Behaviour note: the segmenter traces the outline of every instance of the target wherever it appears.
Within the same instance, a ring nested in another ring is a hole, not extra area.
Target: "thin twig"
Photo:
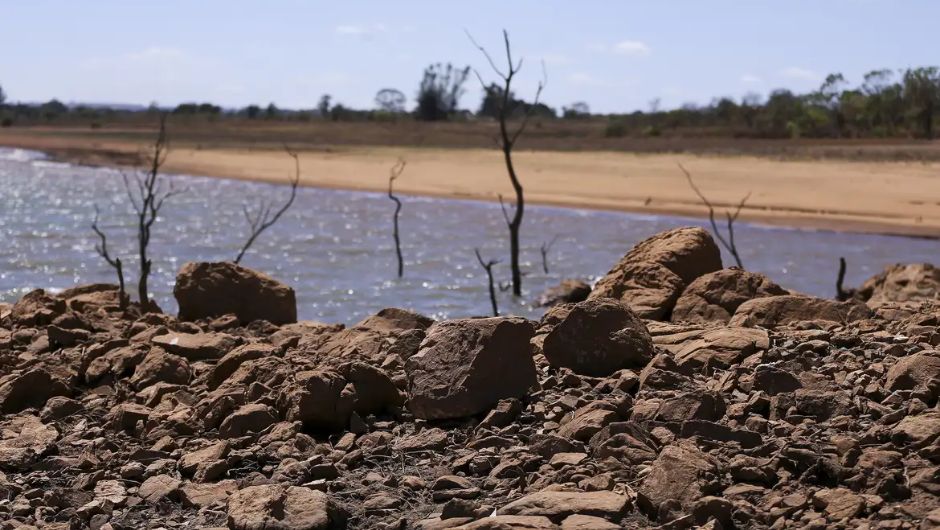
[[[403,158],[399,158],[395,165],[390,170],[388,190],[388,196],[396,205],[393,217],[393,234],[396,252],[399,278],[403,277],[403,258],[401,248],[399,230],[399,217],[402,207],[402,201],[393,194],[393,183],[401,174],[406,166],[406,162]]]
[[[492,269],[493,266],[500,262],[497,260],[484,261],[478,248],[475,248],[474,250],[479,263],[485,269],[488,279],[488,289],[492,308],[493,316],[499,316],[496,294]]]
[[[298,154],[285,144],[284,148],[287,154],[294,160],[295,170],[294,176],[290,178],[291,191],[288,200],[271,216],[271,204],[263,202],[259,205],[258,212],[254,215],[250,214],[247,208],[243,206],[243,210],[250,227],[250,235],[236,257],[234,263],[238,264],[241,260],[246,252],[263,232],[275,224],[281,217],[292,205],[295,200],[300,179],[300,164]]]
[[[681,163],[677,162],[677,165],[684,174],[690,186],[703,203],[708,207],[709,219],[713,232],[720,242],[732,256],[735,260],[738,267],[743,269],[743,265],[734,240],[734,224],[746,202],[750,198],[751,192],[747,193],[738,204],[734,212],[725,212],[727,221],[727,226],[729,237],[727,240],[719,229],[715,217],[715,210],[712,204],[695,184],[691,174]]]

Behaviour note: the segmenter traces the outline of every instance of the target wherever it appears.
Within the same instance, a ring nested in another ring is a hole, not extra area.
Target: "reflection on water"
[[[391,231],[392,202],[382,194],[301,188],[293,208],[259,239],[241,263],[266,272],[296,288],[300,318],[350,323],[387,306],[407,307],[438,318],[486,314],[489,310],[484,274],[472,252],[478,246],[486,257],[504,259],[495,272],[508,281],[506,228],[498,205],[478,202],[404,197],[401,225],[406,277],[398,280]],[[46,161],[37,153],[0,147],[0,301],[13,301],[32,288],[65,288],[81,283],[114,281],[113,271],[94,253],[95,236],[90,228],[95,203],[102,209],[101,227],[108,233],[111,253],[122,258],[136,282],[133,221],[119,172],[107,169],[79,167]],[[263,199],[279,201],[290,192],[286,186],[174,175],[173,185],[187,190],[169,201],[154,227],[151,253],[154,273],[150,286],[159,304],[168,312],[176,309],[172,291],[176,270],[187,260],[233,260],[247,233],[241,206]],[[741,224],[735,233],[747,268],[765,273],[786,287],[821,296],[832,295],[839,255],[848,259],[847,286],[856,284],[893,262],[936,261],[939,242],[921,239],[772,228]],[[703,222],[685,218],[528,206],[523,228],[523,261],[527,302],[564,277],[590,277],[605,273],[635,242],[664,229]],[[505,311],[536,318],[541,312],[503,292],[500,307]],[[543,274],[539,246],[557,236],[550,257],[550,274]]]

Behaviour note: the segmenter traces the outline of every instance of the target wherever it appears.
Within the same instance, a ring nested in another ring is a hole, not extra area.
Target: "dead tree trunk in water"
[[[685,175],[690,186],[702,201],[708,208],[710,224],[715,235],[720,242],[735,260],[738,267],[744,269],[743,264],[737,249],[734,237],[734,224],[751,193],[750,191],[745,195],[737,206],[733,213],[729,211],[725,212],[727,221],[728,239],[725,239],[718,227],[715,218],[714,207],[694,183],[691,173],[679,162],[678,166]]]
[[[836,299],[839,301],[845,301],[855,297],[855,289],[844,289],[844,280],[846,272],[846,261],[844,257],[839,257],[839,267],[836,285]]]
[[[393,184],[403,171],[406,164],[405,159],[399,158],[398,162],[394,165],[390,171],[389,180],[388,196],[396,205],[393,217],[393,234],[396,252],[399,278],[403,277],[403,259],[400,242],[399,227],[399,217],[402,207],[402,203],[393,193]]]
[[[552,240],[547,243],[543,243],[540,248],[540,251],[542,259],[543,270],[545,274],[549,274],[548,260],[547,257],[548,253],[558,238],[557,234]]]
[[[514,109],[510,105],[512,96],[511,89],[513,79],[522,67],[522,58],[515,64],[512,58],[508,32],[503,30],[504,41],[507,63],[506,74],[499,69],[485,48],[478,44],[468,32],[469,39],[483,54],[494,71],[503,81],[502,93],[499,102],[498,116],[499,126],[499,143],[507,170],[516,197],[514,213],[511,219],[506,215],[507,223],[510,235],[510,253],[513,295],[521,296],[522,275],[519,262],[520,238],[520,230],[524,213],[524,191],[516,173],[512,158],[512,151],[518,139],[525,130],[531,115],[537,107],[541,93],[546,83],[543,63],[543,80],[539,82],[533,103],[528,107],[518,128],[510,133],[508,122]],[[478,72],[473,70],[485,91],[487,87]]]
[[[484,261],[478,249],[474,249],[478,261],[486,272],[488,279],[488,289],[493,315],[494,316],[499,316],[496,293],[492,268],[495,265],[500,262],[497,260]]]
[[[122,261],[118,258],[112,258],[108,252],[106,235],[98,228],[99,210],[95,204],[95,216],[91,226],[92,230],[97,234],[101,242],[94,247],[97,252],[111,267],[115,269],[118,277],[119,285],[119,306],[122,311],[126,310],[128,303],[128,297],[126,293]]]
[[[166,200],[177,193],[171,187],[164,192],[163,181],[159,178],[161,166],[165,163],[169,147],[166,125],[167,113],[160,115],[158,135],[153,144],[148,163],[149,167],[146,174],[135,176],[136,191],[131,187],[130,180],[126,174],[123,175],[125,187],[130,201],[136,213],[138,233],[138,249],[140,264],[140,276],[138,282],[138,294],[142,310],[147,313],[152,307],[148,293],[148,278],[151,272],[152,263],[147,252],[151,238],[151,230]]]
[[[300,171],[299,158],[296,152],[292,151],[286,144],[284,148],[288,155],[293,158],[295,165],[295,172],[290,182],[291,188],[290,196],[286,202],[278,211],[271,215],[271,205],[262,201],[259,206],[258,211],[254,215],[249,212],[247,206],[243,207],[243,211],[251,231],[248,238],[236,257],[234,263],[239,264],[245,253],[250,248],[261,233],[276,223],[280,218],[291,206],[295,199],[300,177]]]

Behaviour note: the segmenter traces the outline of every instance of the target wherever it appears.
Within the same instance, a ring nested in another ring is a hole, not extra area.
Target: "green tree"
[[[940,103],[940,70],[936,67],[923,67],[919,68],[906,70],[903,77],[903,94],[909,110],[923,136],[928,139],[932,139],[934,135],[933,126],[935,112]]]

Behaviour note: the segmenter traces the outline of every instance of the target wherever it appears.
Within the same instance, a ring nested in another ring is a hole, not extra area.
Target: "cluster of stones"
[[[845,528],[913,529],[940,526],[940,271],[928,265],[895,266],[865,283],[852,301],[838,302],[792,293],[759,274],[722,266],[719,250],[703,229],[684,228],[658,234],[634,247],[581,301],[555,305],[537,322],[517,317],[473,318],[437,322],[405,309],[385,309],[351,327],[297,320],[294,292],[270,277],[230,263],[186,264],[176,282],[179,316],[120,309],[114,286],[92,284],[53,294],[34,290],[0,313],[0,529],[228,528],[242,530],[386,529]]]

